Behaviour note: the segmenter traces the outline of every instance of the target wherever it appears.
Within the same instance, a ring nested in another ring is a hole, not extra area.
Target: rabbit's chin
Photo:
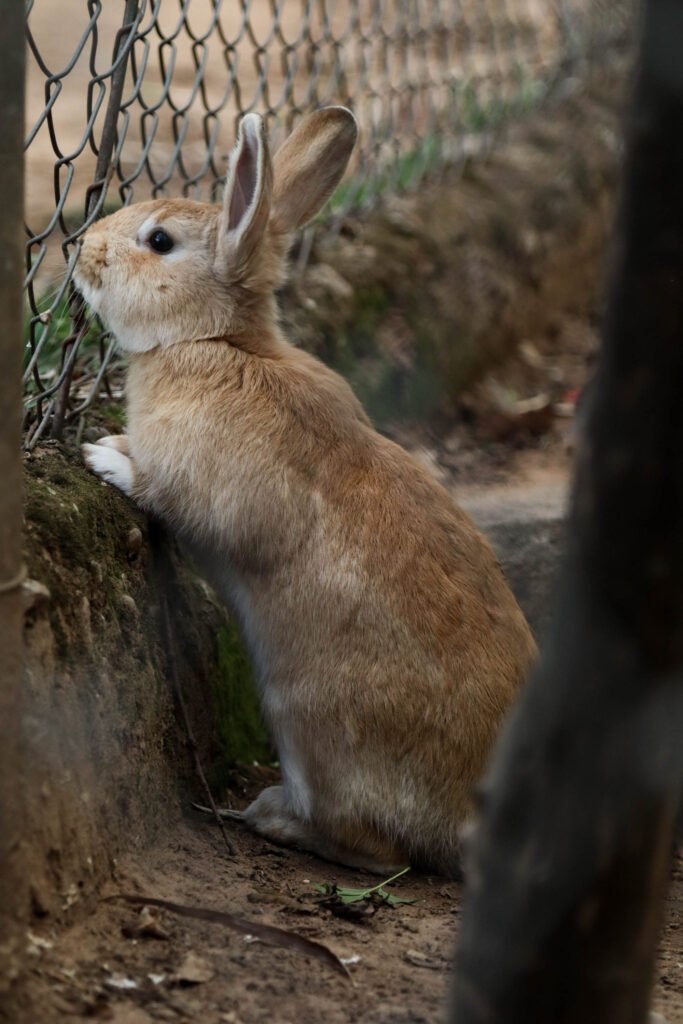
[[[134,328],[120,328],[103,316],[104,323],[114,336],[118,346],[123,351],[132,354],[137,354],[150,351],[165,343],[157,336],[151,337],[146,335]],[[177,343],[175,339],[165,342],[168,345]]]
[[[141,353],[152,350],[160,344],[169,344],[177,341],[175,337],[166,339],[159,336],[159,332],[155,331],[153,335],[146,332],[138,325],[127,326],[119,322],[115,314],[111,315],[107,309],[103,289],[96,287],[76,272],[74,276],[74,281],[78,290],[90,309],[99,316],[105,326],[114,336],[120,349],[130,353]]]

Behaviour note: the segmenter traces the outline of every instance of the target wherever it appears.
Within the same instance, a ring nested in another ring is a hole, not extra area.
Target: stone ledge
[[[457,493],[457,499],[492,543],[509,583],[537,638],[542,639],[551,614],[555,581],[561,560],[564,542],[568,482],[560,476],[551,479],[512,487],[494,487]]]

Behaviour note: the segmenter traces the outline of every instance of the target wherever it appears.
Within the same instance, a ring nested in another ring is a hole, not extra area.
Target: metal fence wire
[[[253,110],[265,115],[275,146],[304,112],[329,102],[351,106],[360,123],[361,139],[349,176],[332,199],[323,230],[351,213],[373,207],[389,195],[415,188],[425,179],[486,144],[502,121],[537,104],[553,82],[578,72],[592,52],[603,54],[628,31],[632,6],[624,0],[600,3],[589,0],[162,0],[29,0],[26,168],[27,217],[25,359],[26,446],[31,447],[42,437],[60,437],[68,423],[82,430],[86,411],[99,401],[116,402],[122,395],[113,340],[86,314],[70,283],[81,234],[96,218],[134,200],[173,194],[213,200],[218,196],[239,117]]]

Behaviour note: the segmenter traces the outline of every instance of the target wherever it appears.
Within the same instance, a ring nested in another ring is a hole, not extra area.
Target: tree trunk
[[[551,1024],[634,1024],[646,1020],[655,952],[683,774],[683,67],[679,52],[683,31],[683,2],[652,0],[647,4],[602,356],[593,392],[586,438],[578,458],[567,549],[553,622],[539,666],[499,746],[484,790],[482,822],[473,844],[463,923],[459,944],[451,1019],[456,1024]]]

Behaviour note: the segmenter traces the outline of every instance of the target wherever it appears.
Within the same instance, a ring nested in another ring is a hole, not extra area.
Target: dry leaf
[[[137,982],[123,975],[114,973],[105,979],[105,985],[110,988],[118,990],[130,990],[138,988]]]
[[[201,957],[191,950],[186,956],[180,967],[171,977],[171,981],[183,985],[192,985],[204,983],[210,981],[214,976],[215,972],[211,965],[205,958]]]
[[[415,966],[435,970],[445,970],[447,965],[443,962],[435,959],[417,950],[408,950],[404,955],[404,959]]]
[[[165,940],[170,939],[170,934],[164,925],[160,915],[151,908],[147,906],[143,906],[140,911],[139,918],[137,922],[132,926],[128,926],[123,929],[123,933],[126,937],[137,938],[147,938]]]

